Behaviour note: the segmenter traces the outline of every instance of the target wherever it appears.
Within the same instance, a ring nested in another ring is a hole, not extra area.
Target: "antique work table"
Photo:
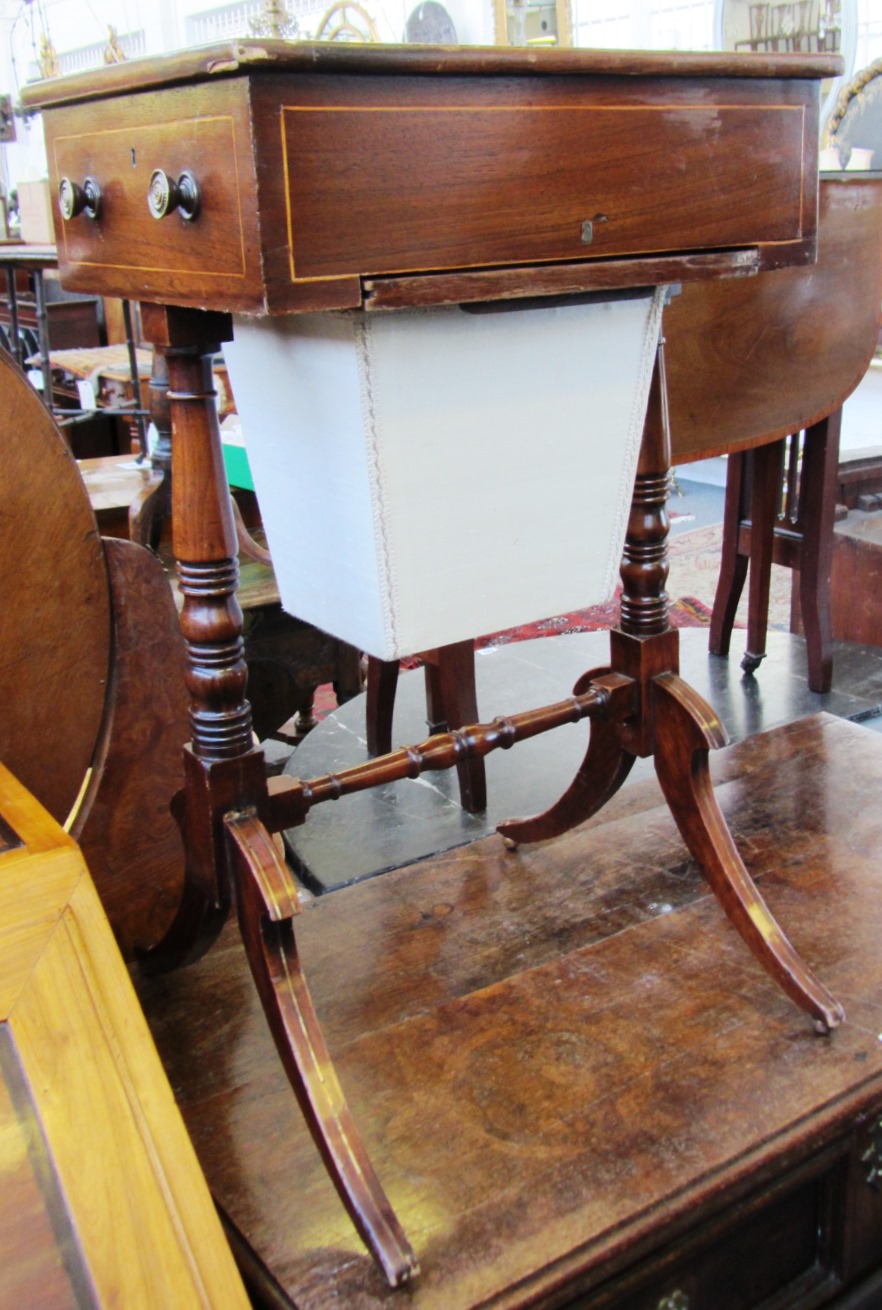
[[[268,786],[261,753],[253,748],[236,589],[236,545],[211,386],[211,355],[233,335],[230,311],[254,315],[344,310],[379,312],[621,293],[814,261],[816,250],[819,80],[840,71],[837,58],[662,55],[599,52],[309,46],[255,42],[207,48],[38,85],[27,92],[26,104],[44,110],[62,280],[67,287],[140,299],[145,333],[167,357],[174,433],[173,532],[184,604],[181,624],[188,646],[192,736],[177,810],[187,849],[187,885],[176,923],[149,956],[156,969],[195,960],[216,938],[234,900],[252,969],[285,1067],[342,1201],[393,1285],[415,1273],[417,1260],[382,1190],[338,1085],[301,972],[293,932],[298,894],[269,834],[304,820],[311,805],[370,785],[475,758],[562,723],[592,718],[588,751],[572,786],[545,815],[500,825],[509,845],[553,837],[596,812],[620,786],[636,756],[651,756],[679,828],[731,919],[767,971],[825,1032],[839,1023],[842,1009],[799,959],[757,893],[716,804],[707,769],[708,750],[725,741],[717,716],[678,677],[677,636],[668,626],[665,581],[670,444],[662,352],[655,364],[624,551],[621,625],[612,635],[611,665],[580,678],[572,697],[547,708],[460,730],[332,777]]]

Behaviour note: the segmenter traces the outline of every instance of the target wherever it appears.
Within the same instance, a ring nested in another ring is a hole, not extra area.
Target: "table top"
[[[877,345],[882,297],[882,175],[856,172],[822,175],[819,190],[818,260],[812,268],[792,267],[750,277],[686,284],[665,310],[666,368],[674,464],[747,448],[798,432],[830,414],[849,396],[864,376]]]
[[[0,243],[0,265],[11,267],[37,269],[56,267],[58,260],[57,249],[56,245],[41,245],[22,243]]]
[[[510,855],[495,836],[333,893],[307,906],[295,925],[299,951],[337,1071],[378,1172],[419,1255],[423,1273],[401,1296],[412,1310],[564,1304],[566,1287],[589,1291],[644,1252],[845,1132],[852,1116],[882,1100],[879,813],[865,798],[882,786],[882,737],[848,723],[818,715],[713,755],[718,799],[770,906],[797,947],[846,1006],[846,1023],[825,1040],[758,968],[688,859],[655,780],[626,787],[594,820],[561,838]],[[388,1292],[345,1217],[288,1090],[248,976],[237,933],[231,928],[212,952],[185,972],[139,984],[142,1001],[213,1192],[300,1310],[388,1305]]]
[[[750,78],[819,79],[840,75],[844,66],[839,55],[806,53],[734,55],[730,52],[666,52],[556,48],[539,49],[502,46],[439,46],[318,42],[246,39],[198,47],[158,57],[128,61],[23,87],[22,100],[27,107],[44,107],[113,95],[122,91],[222,79],[244,73],[271,76],[280,72],[307,74],[351,72],[379,76],[410,74],[438,77],[479,77],[495,74],[535,77],[624,75],[628,77],[669,76],[692,78]]]

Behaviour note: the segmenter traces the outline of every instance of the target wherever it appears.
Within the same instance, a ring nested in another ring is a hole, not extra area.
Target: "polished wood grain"
[[[488,724],[475,723],[429,737],[421,743],[406,746],[347,769],[307,779],[296,779],[286,776],[270,780],[271,827],[280,831],[304,822],[311,807],[381,785],[430,772],[448,770],[463,760],[482,759],[495,750],[505,749],[560,726],[590,717],[620,722],[633,714],[637,698],[634,680],[609,670],[597,670],[577,694],[555,703],[527,711],[499,716]]]
[[[0,749],[6,767],[18,769],[56,821],[69,821],[93,865],[97,885],[125,956],[152,944],[168,925],[181,891],[184,852],[168,806],[180,783],[180,749],[188,730],[184,651],[175,608],[160,561],[138,546],[119,541],[102,543],[83,480],[57,427],[24,376],[4,356],[0,360],[0,408],[5,457],[0,466],[0,503],[7,531],[2,534],[4,697]]]
[[[111,621],[106,569],[97,526],[75,462],[37,394],[5,352],[0,352],[0,414],[4,436],[0,475],[0,499],[5,527],[0,537],[0,570],[3,599],[0,622],[4,696],[0,727],[0,756],[57,818],[63,822],[77,800],[102,724],[111,652]],[[75,644],[67,640],[73,631],[79,635]]]
[[[95,175],[102,183],[102,202],[99,218],[93,221],[84,214],[65,223],[58,219],[59,266],[69,286],[72,271],[82,266],[81,278],[92,282],[103,267],[119,286],[125,282],[139,298],[167,279],[174,279],[183,298],[200,296],[203,287],[211,288],[211,303],[236,308],[251,299],[260,279],[258,225],[245,84],[226,82],[193,88],[178,88],[116,103],[110,119],[105,106],[87,107],[77,113],[58,140],[47,135],[55,191],[62,176],[78,179]],[[205,197],[197,223],[186,223],[176,213],[159,223],[146,207],[150,176],[158,167],[176,178],[185,167],[197,172]]]
[[[698,1305],[753,1310],[775,1291],[788,1308],[845,1302],[845,1288],[880,1268],[882,1197],[868,1186],[859,1158],[882,1107],[879,842],[879,811],[865,801],[882,783],[879,736],[843,721],[802,721],[711,757],[719,803],[769,905],[788,925],[794,942],[847,1003],[849,1019],[826,1040],[815,1039],[784,995],[756,968],[687,855],[655,781],[627,786],[593,820],[554,843],[509,854],[494,836],[322,898],[300,915],[297,940],[326,1039],[373,1158],[421,1261],[422,1278],[397,1296],[413,1307],[538,1306],[653,1307],[680,1288]],[[300,1310],[389,1305],[389,1295],[341,1210],[293,1104],[249,982],[238,935],[232,928],[190,974],[155,979],[140,992],[207,1175],[234,1222]],[[286,1151],[264,1150],[269,1132]]]
[[[818,78],[837,64],[829,59],[763,60],[658,55],[625,59],[605,52],[519,52],[367,50],[336,57],[317,47],[243,43],[185,56],[48,84],[27,94],[29,103],[43,107],[52,186],[95,176],[103,190],[99,214],[63,219],[57,210],[60,267],[67,286],[97,288],[162,301],[171,288],[178,304],[257,312],[361,306],[368,279],[378,306],[384,294],[377,277],[520,269],[523,280],[508,278],[508,294],[537,294],[536,267],[637,259],[599,276],[620,286],[657,282],[658,268],[639,270],[639,259],[669,261],[670,280],[706,275],[700,259],[718,260],[729,250],[748,264],[760,246],[770,264],[810,262],[816,245]],[[155,168],[175,180],[187,169],[197,178],[202,203],[193,222],[174,212],[158,222],[148,212],[147,195]],[[424,280],[413,294],[449,303],[451,285]],[[408,288],[388,288],[399,301]],[[749,173],[732,166],[749,158]]]
[[[755,957],[790,997],[813,1017],[818,1031],[824,1035],[840,1024],[845,1017],[843,1007],[806,967],[773,916],[745,866],[720,809],[710,779],[709,752],[726,744],[726,734],[717,716],[682,679],[673,674],[663,674],[655,682],[656,747],[654,760],[659,782],[681,834],[727,914]]]
[[[403,1285],[419,1273],[418,1261],[377,1176],[335,1072],[301,967],[291,921],[301,911],[294,879],[256,812],[225,816],[224,822],[238,871],[237,902],[239,925],[249,962],[280,1057],[315,1142],[346,1210],[367,1247],[373,1252],[391,1287]]]
[[[23,848],[0,855],[0,1019],[5,1052],[0,1068],[20,1132],[29,1134],[30,1170],[7,1171],[4,1150],[2,1222],[19,1189],[23,1204],[36,1206],[35,1228],[17,1252],[7,1248],[2,1279],[6,1287],[25,1280],[23,1304],[40,1305],[54,1282],[62,1291],[57,1303],[90,1306],[243,1306],[247,1304],[210,1197],[80,851],[35,800],[0,765],[0,809],[22,838]],[[34,1252],[43,1269],[33,1269]],[[55,1243],[44,1234],[48,1222]]]
[[[92,758],[89,783],[71,830],[83,852],[125,958],[156,943],[170,923],[183,887],[184,857],[179,832],[171,813],[170,802],[180,785],[180,749],[187,732],[184,645],[180,635],[177,613],[161,562],[136,544],[118,540],[103,541],[112,603],[114,654],[114,673],[108,692],[102,731]]]
[[[679,634],[669,626],[666,591],[668,519],[666,509],[671,448],[664,345],[660,344],[652,381],[621,566],[622,585],[620,626],[611,634],[611,671],[631,684],[629,712],[589,750],[572,783],[550,809],[531,819],[504,822],[498,829],[509,845],[555,835],[593,815],[620,787],[628,775],[633,757],[652,755],[661,786],[682,835],[727,914],[756,958],[792,999],[812,1016],[819,1032],[825,1033],[843,1021],[843,1008],[805,966],[764,903],[742,859],[714,795],[708,764],[708,751],[726,744],[726,734],[712,708],[679,677]]]
[[[825,418],[845,400],[863,376],[876,347],[882,291],[882,177],[825,175],[820,186],[818,263],[809,272],[803,269],[780,270],[749,278],[686,285],[666,310],[667,374],[674,462],[678,464],[720,453],[729,453],[787,436]]]
[[[483,76],[534,76],[538,69],[543,75],[578,76],[588,73],[595,76],[721,78],[820,79],[840,73],[842,65],[838,56],[764,54],[749,57],[723,52],[551,49],[541,51],[502,47],[370,45],[245,40],[191,49],[105,68],[65,77],[23,88],[24,104],[46,106],[84,102],[110,95],[235,76],[256,68],[270,71],[342,73]]]
[[[505,79],[460,82],[448,79],[313,79],[305,76],[295,85],[266,78],[255,85],[253,96],[257,136],[281,129],[291,265],[295,279],[553,262],[672,251],[756,246],[764,241],[797,243],[812,236],[815,206],[803,186],[805,106],[794,85],[771,84],[765,96],[743,81],[703,85],[700,95],[687,83],[604,80]],[[277,195],[270,188],[268,144],[263,146],[266,217],[273,223]],[[751,157],[750,182],[736,181],[731,158]]]
[[[829,690],[832,678],[831,580],[836,464],[842,404],[863,376],[878,342],[878,303],[882,294],[882,178],[858,174],[821,176],[818,263],[809,275],[784,270],[726,286],[686,286],[667,313],[669,388],[675,460],[679,463],[723,451],[730,453],[722,560],[709,644],[713,653],[728,653],[734,619],[750,563],[747,648],[742,661],[745,671],[755,672],[764,657],[771,563],[797,571],[801,607],[805,614],[809,687],[818,692]],[[784,442],[790,435],[803,448],[797,495],[795,452],[790,457],[789,493],[782,513]]]

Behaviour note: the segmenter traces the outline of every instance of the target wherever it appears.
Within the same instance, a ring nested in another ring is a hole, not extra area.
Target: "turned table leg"
[[[234,902],[247,956],[285,1070],[329,1173],[354,1224],[393,1286],[414,1275],[418,1263],[378,1180],[333,1071],[297,956],[292,920],[299,908],[296,887],[268,832],[270,806],[263,753],[254,746],[239,602],[236,529],[224,467],[213,387],[212,360],[218,341],[230,338],[231,324],[227,316],[145,307],[143,325],[168,361],[170,409],[173,429],[173,541],[183,602],[181,626],[186,645],[191,743],[184,750],[185,785],[174,804],[184,841],[186,864],[185,889],[177,916],[165,938],[144,958],[147,969],[170,968],[197,958],[214,942]]]
[[[593,815],[624,781],[634,757],[653,756],[660,784],[680,833],[725,911],[755,957],[792,1000],[811,1014],[819,1031],[826,1032],[841,1022],[842,1008],[806,968],[773,917],[741,859],[714,794],[707,765],[708,749],[725,744],[726,734],[713,709],[679,677],[678,633],[670,627],[666,589],[668,521],[666,504],[670,479],[670,437],[662,344],[652,382],[621,568],[623,586],[620,625],[611,634],[611,670],[631,682],[632,712],[623,719],[607,723],[593,721],[586,757],[569,789],[547,812],[532,819],[507,821],[498,827],[509,846],[555,835]],[[587,674],[576,687],[583,693],[597,674]]]

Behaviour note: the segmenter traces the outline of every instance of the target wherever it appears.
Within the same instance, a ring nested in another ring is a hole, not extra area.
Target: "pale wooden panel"
[[[54,852],[42,853],[39,858],[39,877],[35,873],[35,863],[25,850],[8,853],[0,859],[0,1019],[7,1018],[14,1006],[19,993],[26,984],[78,881],[84,876],[84,866],[75,846],[67,845]]]
[[[31,854],[60,847],[73,847],[74,843],[48,811],[34,803],[34,797],[9,769],[7,760],[0,763],[0,792],[2,796],[2,813],[5,823],[12,828]]]
[[[185,1306],[243,1306],[247,1303],[209,1195],[123,965],[90,881],[83,877],[66,913],[48,942],[11,1018],[12,1030],[34,1092],[34,1098],[101,1303],[130,1307]]]

